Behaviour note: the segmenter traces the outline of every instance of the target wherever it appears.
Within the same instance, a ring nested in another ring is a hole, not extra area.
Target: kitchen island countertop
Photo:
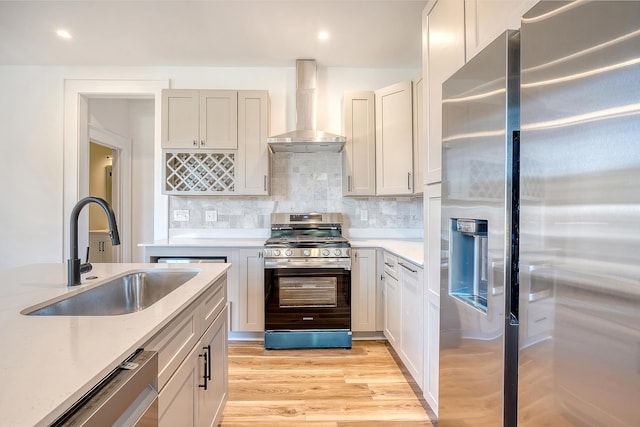
[[[0,363],[0,426],[40,426],[49,424],[127,357],[151,338],[171,320],[181,312],[229,269],[230,264],[206,264],[186,268],[200,270],[199,274],[148,308],[135,313],[110,316],[30,316],[21,314],[22,310],[51,299],[60,299],[71,292],[96,286],[111,278],[133,270],[160,269],[184,269],[186,267],[167,264],[94,264],[92,272],[82,275],[82,284],[68,289],[66,282],[66,263],[53,264],[36,264],[0,271],[0,340],[3,348]],[[86,276],[98,276],[95,280],[88,281]]]

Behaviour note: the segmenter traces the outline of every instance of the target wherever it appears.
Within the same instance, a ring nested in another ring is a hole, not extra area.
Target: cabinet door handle
[[[193,140],[193,146],[196,147],[198,146],[198,144],[197,140]]]
[[[211,380],[211,345],[208,345],[202,349],[207,349],[208,358],[206,358],[207,364],[208,364],[207,371],[207,376],[208,380]]]
[[[413,269],[401,262],[397,263],[406,269],[414,273],[418,273],[416,272],[418,271]]]
[[[205,140],[201,140],[200,143],[200,144],[203,148],[205,145]]]
[[[267,190],[267,177],[265,174],[263,180],[264,191],[266,192]]]
[[[411,180],[412,173],[410,172],[408,172],[408,190],[411,190],[412,189]]]
[[[348,178],[348,190],[349,192],[352,191],[352,176],[350,175],[346,178]]]
[[[203,388],[206,392],[208,384],[208,379],[210,379],[210,375],[208,371],[210,364],[208,354],[206,351],[202,354],[198,354],[199,359],[200,357],[204,358],[204,374],[203,376],[204,384],[199,384],[198,387]],[[208,345],[207,347],[203,347],[204,350],[207,350]]]

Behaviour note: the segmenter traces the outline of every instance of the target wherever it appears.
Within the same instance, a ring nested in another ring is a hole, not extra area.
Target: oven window
[[[279,307],[284,308],[307,307],[337,307],[337,277],[281,277],[279,280]]]

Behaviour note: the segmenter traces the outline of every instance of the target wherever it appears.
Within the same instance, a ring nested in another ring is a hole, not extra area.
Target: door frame
[[[89,171],[89,143],[88,98],[137,99],[154,99],[154,183],[161,183],[162,175],[161,162],[162,158],[160,138],[161,132],[161,90],[170,87],[169,80],[65,79],[64,84],[63,193],[63,237],[62,260],[68,258],[70,247],[70,218],[72,209],[80,199],[89,195],[88,175]],[[168,197],[161,194],[160,184],[154,185],[153,196],[154,213],[153,218],[154,240],[163,239],[167,237]],[[88,243],[88,210],[83,210],[79,218],[78,247],[86,247]],[[125,257],[123,253],[122,262],[131,261]],[[132,241],[129,248],[136,243]]]

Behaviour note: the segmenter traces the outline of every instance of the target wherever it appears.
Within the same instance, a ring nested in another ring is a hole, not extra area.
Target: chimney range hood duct
[[[273,152],[340,152],[345,145],[346,137],[316,130],[316,98],[317,76],[315,60],[296,60],[297,83],[296,96],[297,130],[267,138],[268,144]]]

